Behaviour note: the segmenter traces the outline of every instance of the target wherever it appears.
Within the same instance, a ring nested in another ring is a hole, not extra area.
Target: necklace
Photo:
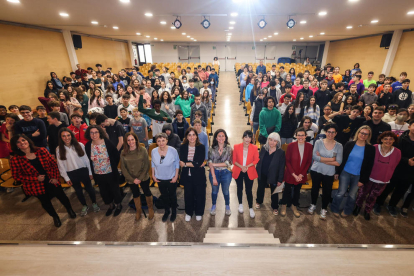
[[[382,155],[385,156],[386,155],[391,151],[392,147],[387,151],[386,152],[384,151],[382,145],[380,150]]]

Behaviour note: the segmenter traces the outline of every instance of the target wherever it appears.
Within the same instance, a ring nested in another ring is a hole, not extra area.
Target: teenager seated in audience
[[[192,107],[191,106],[195,101],[194,95],[189,94],[187,91],[183,91],[183,93],[175,99],[175,105],[178,105],[183,112],[184,117],[186,118],[190,118],[191,114]],[[199,107],[201,104],[201,99],[200,97],[200,102]]]
[[[382,116],[382,121],[389,123],[395,121],[397,115],[398,107],[397,105],[391,104],[390,105],[384,107],[388,112],[387,111],[383,117]],[[408,115],[408,110],[407,113]],[[407,117],[408,119],[408,116]]]
[[[391,126],[391,131],[398,137],[402,135],[404,132],[408,130],[408,123],[406,123],[406,121],[408,117],[408,113],[407,109],[403,108],[402,108],[398,110],[398,114],[396,115],[396,119],[393,121],[387,123]]]
[[[57,96],[58,92],[58,89],[54,87],[54,86],[53,82],[49,80],[49,81],[46,82],[46,87],[44,91],[44,97],[47,98],[50,92],[51,93],[55,93]]]
[[[358,105],[354,105],[351,110],[350,115],[342,115],[336,114],[338,115],[333,116],[332,121],[336,124],[338,128],[338,132],[336,136],[336,140],[344,146],[348,140],[349,141],[354,132],[364,123],[365,119],[364,117],[359,117],[360,113],[362,112],[362,108]],[[328,116],[331,117],[332,115]]]
[[[275,108],[275,99],[271,97],[267,97],[264,101],[264,107],[259,115],[259,126],[260,134],[258,139],[261,144],[265,144],[267,138],[270,133],[275,132],[279,132],[281,127],[281,115],[280,111]]]
[[[373,112],[372,115],[372,119],[364,122],[363,125],[366,125],[370,127],[372,131],[372,135],[370,143],[374,145],[377,141],[380,134],[386,131],[391,131],[391,127],[389,124],[382,121],[382,117],[383,117],[385,112],[383,107],[376,107]]]
[[[279,110],[282,115],[284,114],[287,107],[290,104],[291,100],[291,96],[289,95],[284,95],[283,100],[283,102],[281,102],[277,105],[277,109]]]
[[[175,118],[172,123],[173,130],[175,134],[176,134],[180,137],[180,141],[184,139],[184,135],[186,131],[189,127],[188,121],[184,118],[182,110],[176,110],[175,114]]]
[[[23,120],[15,122],[15,135],[19,134],[23,134],[29,138],[33,142],[36,147],[47,147],[47,131],[45,125],[42,120],[33,117],[32,111],[30,107],[25,105],[23,105],[19,107],[19,113],[23,116]]]
[[[126,133],[130,131],[130,118],[128,116],[128,110],[125,108],[121,108],[120,113],[121,116],[117,118],[117,121],[120,122],[123,127]]]
[[[390,84],[384,84],[384,89],[382,90],[378,96],[378,101],[379,105],[387,109],[388,106],[393,103],[393,95],[390,90]]]
[[[67,127],[69,124],[69,120],[67,114],[64,112],[60,112],[61,108],[61,103],[53,100],[48,102],[48,106],[51,108],[51,112],[58,112],[60,115],[60,121],[65,123]],[[49,111],[48,113],[50,113]]]
[[[20,119],[16,114],[12,113],[5,115],[5,122],[2,123],[0,127],[0,158],[9,158],[10,154],[12,153],[11,148],[10,141],[15,133],[15,123],[19,121],[20,121]]]
[[[320,107],[322,106],[323,107],[327,105],[331,101],[332,97],[332,96],[330,92],[327,88],[328,87],[328,83],[326,80],[322,80],[320,83],[320,89],[315,92],[314,95],[316,103],[317,106]]]
[[[393,84],[391,85],[392,91],[395,91],[401,88],[402,88],[402,84],[403,82],[407,77],[407,73],[405,72],[401,72],[399,77],[399,81],[391,82]]]
[[[307,135],[306,138],[306,142],[311,143],[313,146],[314,142],[314,138],[316,133],[318,133],[318,128],[317,124],[313,123],[311,118],[308,116],[304,116],[299,123],[298,127],[306,129],[305,130]],[[297,139],[297,137],[293,136],[293,140],[296,141]]]
[[[304,116],[307,116],[311,118],[313,123],[317,123],[319,121],[320,113],[320,108],[317,104],[316,106],[316,98],[313,96],[311,96],[309,100],[309,103],[304,108]]]
[[[368,88],[368,91],[361,96],[360,99],[361,100],[363,101],[365,105],[370,105],[378,100],[378,96],[375,94],[376,84],[371,83]]]
[[[412,91],[409,90],[408,87],[410,83],[410,79],[404,79],[402,82],[402,87],[398,89],[394,90],[393,94],[392,92],[393,98],[393,103],[398,105],[400,109],[401,108],[408,108],[410,104],[412,104],[413,99],[412,96]]]
[[[249,99],[252,107],[253,107],[254,102],[258,96],[260,91],[262,91],[260,83],[260,80],[256,79],[255,80],[254,87],[252,89],[250,93],[250,95]]]
[[[207,110],[205,105],[201,103],[201,97],[200,95],[194,97],[194,103],[191,107],[190,116],[190,121],[191,125],[194,119],[195,112],[200,111],[202,114],[202,122],[203,120],[206,124],[207,123],[208,117],[208,110]]]
[[[59,137],[58,134],[60,130],[60,129],[65,128],[68,126],[66,123],[62,123],[60,120],[60,116],[59,112],[52,112],[48,113],[47,117],[49,124],[49,126],[47,130],[48,138],[49,149],[51,154],[55,157],[56,153],[56,149],[58,145],[59,141]]]
[[[414,104],[412,104],[408,107],[407,111],[408,109],[408,114],[409,114],[408,118],[406,122],[409,122],[410,120],[414,120]]]
[[[46,128],[48,128],[49,124],[47,120],[47,115],[46,108],[43,106],[37,106],[36,108],[37,118],[41,120],[45,123]],[[20,119],[19,115],[18,118]]]
[[[386,77],[384,80],[383,84],[378,84],[377,82],[378,87],[376,88],[376,92],[375,92],[379,97],[379,95],[384,89],[386,84],[389,84],[390,85],[389,90],[390,93],[392,93],[391,80],[391,78],[390,77]]]
[[[107,137],[112,144],[114,145],[119,152],[122,150],[123,142],[123,138],[125,135],[125,131],[123,125],[118,121],[113,119],[109,119],[109,118],[102,114],[98,114],[100,115],[96,116],[95,123],[96,125],[101,127],[104,132],[106,133]]]
[[[333,99],[329,102],[328,103],[329,106],[331,106],[333,112],[335,112],[342,111],[344,107],[345,103],[343,101],[343,93],[341,92],[336,92],[333,97]]]
[[[291,97],[291,101],[293,101],[297,98],[296,97],[295,95],[291,93],[291,85],[286,85],[285,88],[285,92],[280,98],[279,103],[283,103],[284,101],[284,97],[288,95]]]

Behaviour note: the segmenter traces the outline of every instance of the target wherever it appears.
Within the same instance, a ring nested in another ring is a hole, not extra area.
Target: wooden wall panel
[[[390,74],[392,76],[394,76],[397,80],[400,74],[400,73],[404,71],[408,73],[408,78],[410,78],[412,82],[414,78],[414,65],[413,67],[414,61],[414,31],[409,32],[404,32],[402,35],[396,55],[394,61]]]
[[[336,41],[331,42],[329,48],[327,62],[332,64],[332,66],[338,66],[342,69],[339,71],[343,74],[346,69],[353,69],[353,65],[358,62],[363,74],[363,79],[365,79],[368,72],[372,70],[375,74],[373,78],[377,79],[382,70],[387,53],[388,50],[379,47],[382,36],[377,36],[352,39],[348,40]]]
[[[88,37],[86,36],[82,36],[82,49],[76,50],[77,57],[79,62],[84,70],[88,67],[96,68],[95,64],[99,63],[103,65],[103,70],[106,70],[107,67],[112,67],[114,73],[119,71],[121,68],[131,67],[129,52],[127,43],[108,40]]]
[[[69,58],[66,49],[62,33],[0,24],[0,81],[1,85],[0,92],[0,104],[5,105],[7,108],[10,104],[35,106],[40,104],[36,98],[43,95],[45,87],[46,81],[50,79],[50,72],[55,71],[60,79],[65,75],[69,76],[71,70]]]

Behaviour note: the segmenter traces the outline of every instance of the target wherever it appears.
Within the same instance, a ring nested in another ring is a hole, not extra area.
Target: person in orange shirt
[[[340,68],[341,67],[335,67],[333,76],[335,83],[338,83],[342,81],[343,77],[339,72]]]
[[[207,80],[207,78],[205,72],[202,71],[202,69],[201,65],[199,65],[197,70],[198,72],[199,78],[200,76],[201,81]]]
[[[378,86],[375,93],[378,95],[380,95],[380,94],[384,89],[385,84],[390,84],[391,80],[391,78],[390,77],[386,77],[384,81],[384,84],[380,86]],[[390,93],[392,93],[392,87],[390,87],[389,92]]]

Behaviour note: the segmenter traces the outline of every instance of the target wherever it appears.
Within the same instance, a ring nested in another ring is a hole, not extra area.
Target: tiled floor
[[[284,243],[310,243],[363,244],[414,244],[414,213],[410,209],[408,219],[401,218],[394,219],[384,210],[381,216],[372,215],[371,221],[365,221],[363,217],[339,219],[328,213],[328,221],[321,221],[316,214],[312,216],[305,213],[297,220],[289,210],[286,217],[273,217],[270,206],[270,191],[266,188],[265,202],[263,208],[257,211],[255,220],[249,217],[246,199],[244,197],[245,211],[243,215],[238,214],[237,209],[238,205],[234,180],[230,187],[230,198],[233,214],[229,217],[224,215],[224,199],[219,193],[217,216],[209,216],[209,209],[211,205],[211,187],[207,182],[206,212],[201,222],[192,221],[188,223],[184,221],[184,211],[180,210],[175,223],[161,223],[162,210],[158,210],[153,221],[142,218],[139,222],[135,222],[133,210],[126,205],[133,196],[129,192],[123,202],[124,210],[118,218],[104,216],[106,207],[99,201],[102,211],[98,213],[89,212],[85,217],[78,217],[73,220],[69,219],[63,207],[55,198],[53,202],[62,220],[62,227],[57,229],[53,226],[51,218],[44,212],[36,198],[32,198],[21,204],[23,195],[19,189],[10,194],[1,193],[0,198],[0,240],[71,241],[129,241],[154,242],[158,241],[181,242],[202,242],[204,235],[209,227],[263,227]],[[214,120],[213,131],[222,128],[226,130],[231,144],[240,143],[242,134],[249,127],[242,107],[238,105],[238,90],[233,72],[221,72],[220,81],[218,103]],[[81,207],[73,190],[66,190],[76,212],[80,211]],[[310,192],[303,191],[300,202],[301,206],[307,207],[310,202]],[[180,208],[184,208],[183,189],[178,188],[177,192]],[[159,192],[157,188],[152,188],[153,195],[158,196]],[[252,192],[255,198],[257,186],[256,181]]]

